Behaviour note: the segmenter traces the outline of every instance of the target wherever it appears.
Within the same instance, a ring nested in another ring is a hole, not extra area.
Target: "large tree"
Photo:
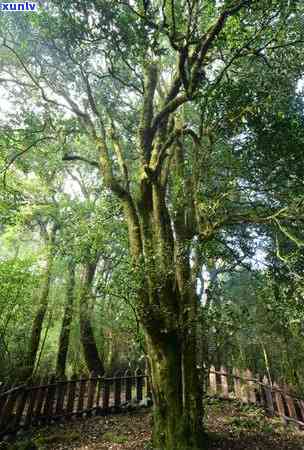
[[[294,91],[302,70],[301,63],[303,6],[301,2],[281,0],[207,0],[164,0],[136,1],[100,0],[78,1],[51,1],[37,14],[1,18],[3,38],[1,80],[13,93],[13,105],[26,117],[32,112],[39,124],[31,138],[14,157],[23,156],[34,147],[41,145],[40,139],[56,139],[63,152],[65,161],[79,161],[99,170],[105,186],[121,201],[129,234],[129,245],[135,276],[137,296],[136,309],[145,333],[150,365],[154,402],[154,448],[164,450],[204,449],[202,394],[197,361],[198,302],[196,284],[203,246],[229,227],[255,223],[265,224],[280,220],[296,222],[300,214],[301,202],[286,196],[277,197],[272,190],[263,191],[265,179],[261,179],[258,153],[266,151],[250,143],[252,120],[271,108],[277,115],[281,106],[275,100],[278,87],[283,90],[285,99]],[[76,153],[80,139],[87,152]],[[23,127],[33,127],[29,120]]]

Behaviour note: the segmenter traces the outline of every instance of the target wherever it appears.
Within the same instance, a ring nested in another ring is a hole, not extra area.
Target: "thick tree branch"
[[[170,114],[177,110],[181,105],[188,101],[188,99],[187,95],[183,94],[181,94],[173,100],[168,103],[154,118],[153,122],[152,123],[152,130],[153,136],[154,136],[156,132],[161,125],[162,121],[163,121],[168,118]]]
[[[223,29],[226,23],[227,19],[231,16],[236,14],[244,7],[251,4],[255,0],[243,0],[236,4],[235,6],[225,10],[221,13],[216,22],[212,27],[208,30],[202,43],[198,45],[195,51],[191,62],[192,66],[191,77],[190,90],[192,96],[197,88],[200,78],[201,69],[205,58],[212,45]]]
[[[3,45],[5,47],[13,53],[17,60],[18,60],[24,71],[28,76],[36,87],[41,93],[41,95],[44,101],[48,103],[52,104],[58,107],[61,107],[65,109],[70,109],[67,106],[61,103],[49,98],[46,94],[44,89],[32,73],[28,68],[26,64],[20,56],[14,49],[4,42]]]
[[[142,154],[143,158],[145,164],[149,164],[150,159],[151,155],[151,146],[153,138],[153,134],[151,132],[151,126],[154,113],[154,99],[158,77],[158,68],[156,64],[152,63],[146,67],[145,74],[145,90],[143,103],[143,107],[141,115],[141,119],[139,129],[139,141]]]
[[[64,161],[81,161],[86,163],[90,165],[95,168],[99,169],[100,167],[97,161],[93,161],[79,155],[69,154],[65,154],[62,159]]]
[[[44,136],[46,137],[39,138],[24,149],[12,156],[2,171],[3,175],[3,183],[5,187],[6,185],[6,175],[8,170],[15,161],[29,151],[34,147],[36,147],[38,144],[47,140],[52,140],[56,139],[51,136]]]
[[[114,149],[122,175],[126,184],[127,190],[129,192],[130,179],[129,178],[129,173],[128,169],[121,145],[121,143],[118,136],[117,131],[115,127],[114,122],[112,122],[112,126],[111,137],[113,144]]]

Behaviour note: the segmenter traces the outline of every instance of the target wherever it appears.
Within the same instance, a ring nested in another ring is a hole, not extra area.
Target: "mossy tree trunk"
[[[197,233],[197,224],[195,220],[194,197],[189,185],[182,181],[180,191],[177,196],[173,194],[168,204],[168,194],[175,189],[176,180],[182,179],[184,168],[183,148],[179,145],[172,145],[170,162],[160,164],[159,155],[164,142],[168,139],[169,119],[162,121],[153,146],[150,137],[151,114],[154,94],[158,78],[158,70],[156,65],[152,64],[146,68],[146,97],[139,129],[139,145],[143,157],[139,188],[140,192],[135,199],[130,191],[123,188],[113,175],[106,139],[98,139],[97,144],[100,151],[100,164],[106,183],[118,196],[122,203],[129,233],[130,250],[134,268],[140,279],[137,294],[137,311],[146,336],[149,362],[151,369],[151,379],[154,409],[153,448],[164,450],[198,450],[204,448],[203,409],[202,400],[202,381],[196,365],[201,362],[197,359],[198,300],[196,293],[196,266],[191,264],[191,255],[194,251],[194,238]],[[122,173],[126,178],[126,185],[129,186],[128,175],[122,155],[121,144],[113,125],[111,138]],[[181,134],[180,127],[170,131],[177,136]],[[207,239],[213,230],[206,230],[205,235]],[[170,170],[172,179],[168,181]]]
[[[72,258],[68,263],[68,272],[66,286],[66,300],[65,305],[64,312],[59,339],[57,358],[56,365],[56,375],[60,378],[64,378],[66,369],[66,365],[70,338],[70,330],[72,322],[73,315],[73,311],[75,292],[75,262]]]
[[[191,349],[187,347],[185,337],[177,331],[168,332],[160,339],[152,343],[151,337],[147,336],[151,369],[152,392],[154,405],[153,416],[153,444],[155,449],[187,450],[200,449],[204,448],[203,414],[202,397],[200,393],[200,378],[195,366]]]
[[[104,365],[98,351],[90,314],[91,310],[90,306],[90,302],[92,295],[92,287],[98,261],[97,260],[86,262],[84,269],[81,292],[80,293],[80,328],[81,338],[86,364],[89,371],[101,376],[104,374]]]
[[[181,205],[176,210],[176,214],[169,219],[169,211],[166,204],[165,193],[159,184],[154,184],[145,191],[146,198],[139,210],[141,214],[139,216],[146,270],[143,275],[143,289],[139,291],[139,311],[142,324],[145,330],[151,374],[152,393],[154,402],[154,411],[153,444],[155,449],[176,450],[196,450],[204,448],[203,410],[202,397],[202,379],[200,371],[197,367],[200,363],[197,352],[198,302],[194,273],[196,266],[191,267],[190,254],[193,248],[189,243],[190,236],[184,222],[183,194],[180,199]],[[150,205],[150,210],[143,206]],[[148,201],[151,194],[152,202]]]
[[[247,4],[247,0],[242,0],[221,12],[212,26],[194,43],[189,43],[190,35],[178,41],[175,26],[168,35],[170,43],[177,56],[174,74],[171,83],[164,80],[168,75],[159,76],[162,66],[162,60],[151,48],[147,49],[149,56],[142,68],[143,78],[143,89],[139,90],[141,109],[137,132],[137,142],[124,134],[125,124],[109,110],[101,111],[93,97],[89,76],[85,76],[88,97],[94,119],[86,115],[86,128],[99,154],[99,166],[103,184],[120,199],[128,229],[130,251],[134,270],[138,280],[136,309],[146,336],[154,402],[153,450],[199,450],[205,447],[203,424],[202,383],[197,365],[201,363],[197,357],[198,301],[196,293],[197,268],[191,258],[197,250],[197,243],[201,246],[214,236],[215,232],[220,226],[222,217],[210,218],[210,212],[199,195],[202,190],[202,173],[206,167],[213,143],[211,133],[201,125],[195,130],[182,120],[181,106],[194,101],[205,78],[206,58],[229,17],[236,14]],[[130,141],[136,148],[136,162],[130,157]],[[73,155],[65,155],[64,160],[84,159]],[[83,124],[84,118],[77,109],[72,109]],[[145,15],[149,6],[147,2],[143,18],[148,25],[150,19]],[[191,29],[193,18],[190,14],[188,28]],[[162,84],[167,84],[164,90]]]

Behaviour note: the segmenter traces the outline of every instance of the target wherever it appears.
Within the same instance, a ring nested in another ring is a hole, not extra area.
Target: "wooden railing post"
[[[110,390],[110,382],[108,378],[104,378],[104,382],[103,397],[102,406],[104,411],[107,412],[109,409]]]
[[[285,398],[287,406],[288,412],[288,416],[293,419],[297,419],[297,414],[294,402],[294,399],[291,397],[290,392],[289,386],[285,384],[284,387]]]
[[[13,416],[14,409],[17,401],[19,392],[17,388],[15,391],[13,387],[11,392],[7,394],[7,398],[4,407],[3,405],[0,421],[0,430],[3,431],[9,431],[11,428],[13,421],[14,417]]]
[[[121,374],[120,372],[116,372],[114,378],[114,405],[116,410],[119,410],[121,405],[121,389],[122,385],[121,378]]]
[[[217,382],[216,377],[215,368],[213,365],[210,367],[209,374],[209,381],[210,391],[211,395],[216,395],[217,393]]]
[[[73,414],[74,412],[74,407],[76,388],[76,383],[77,377],[74,373],[71,378],[68,384],[68,392],[67,409],[67,413],[69,416]]]
[[[304,424],[304,400],[300,399],[298,401],[299,407],[301,414],[301,420]]]
[[[34,420],[34,413],[37,395],[37,389],[33,389],[33,387],[32,386],[28,386],[28,400],[26,416],[25,421],[25,426],[26,428],[31,426]],[[46,406],[44,407],[47,407],[47,403]]]
[[[48,390],[45,403],[45,413],[46,419],[48,422],[52,422],[54,411],[54,406],[56,395],[57,384],[56,383],[56,376],[52,375],[49,382]]]
[[[142,401],[143,397],[143,376],[142,372],[140,368],[138,368],[135,373],[136,381],[136,400],[138,403]]]
[[[246,370],[244,370],[242,371],[241,380],[241,399],[242,403],[248,404],[248,387],[246,377]]]
[[[80,415],[81,415],[84,409],[84,404],[86,389],[87,384],[87,380],[83,379],[80,379],[79,382],[79,395],[77,409],[77,414]]]
[[[103,382],[103,378],[100,376],[98,376],[96,381],[97,383],[96,403],[96,405],[97,411],[101,409],[100,403],[101,403],[102,392]]]
[[[34,415],[36,419],[41,421],[41,417],[43,414],[43,406],[47,391],[47,379],[41,379],[40,382],[41,385],[40,386],[38,389],[36,403]]]
[[[240,376],[240,370],[236,368],[234,368],[233,371],[233,376],[234,388],[235,398],[239,400],[242,400],[242,394]]]
[[[125,381],[125,400],[127,403],[131,402],[132,398],[132,377],[131,372],[130,370],[126,370],[124,375]]]
[[[273,387],[273,391],[274,395],[275,403],[278,414],[282,419],[282,422],[286,425],[285,415],[285,410],[284,403],[282,397],[279,386],[278,387],[277,383],[274,383]]]
[[[55,402],[56,406],[55,407],[55,415],[59,418],[63,415],[64,411],[64,403],[67,385],[67,383],[65,379],[61,379],[63,380],[58,380],[57,385],[57,402]]]
[[[222,396],[224,399],[228,399],[229,397],[228,377],[228,372],[226,368],[222,366],[221,367],[220,372],[222,373],[220,374],[221,384]]]
[[[245,372],[245,376],[247,384],[247,390],[249,403],[256,404],[256,401],[255,384],[253,380],[253,376],[251,371],[249,370],[251,369],[247,369]]]
[[[0,395],[0,418],[2,415],[3,409],[5,405],[7,398],[7,396],[3,393],[5,392],[1,392]]]
[[[150,399],[151,402],[152,400],[152,391],[150,379],[150,371],[148,365],[147,363],[145,371],[146,390],[146,397]]]
[[[94,405],[94,400],[96,391],[97,383],[97,374],[93,372],[92,371],[90,378],[88,388],[88,399],[87,408],[89,411],[92,410],[92,409]]]
[[[257,399],[256,402],[258,406],[264,407],[265,406],[265,402],[263,393],[262,384],[262,380],[259,374],[255,374],[255,377],[257,381],[256,390],[256,395]]]
[[[265,397],[266,409],[267,412],[269,416],[273,416],[274,414],[274,407],[272,393],[271,385],[269,383],[268,379],[265,374],[263,381],[263,389]]]
[[[22,423],[23,419],[23,416],[28,396],[28,392],[26,388],[27,387],[23,387],[22,391],[20,391],[18,398],[16,410],[16,415],[14,421],[13,428],[17,431],[20,426],[24,424]]]

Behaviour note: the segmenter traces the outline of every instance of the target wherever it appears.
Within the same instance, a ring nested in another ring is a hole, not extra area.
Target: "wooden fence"
[[[19,430],[26,429],[32,426],[48,424],[61,420],[70,419],[74,417],[89,416],[95,414],[103,415],[130,410],[144,403],[143,399],[150,395],[146,376],[138,369],[133,375],[129,370],[122,375],[117,374],[114,378],[103,378],[92,375],[89,379],[74,379],[58,381],[53,377],[34,386],[24,385],[12,387],[4,392],[4,386],[0,392],[0,439],[8,435],[15,435]]]
[[[234,368],[231,372],[222,366],[218,371],[212,366],[209,371],[207,393],[212,396],[218,396],[224,399],[235,399],[247,404],[257,405],[263,407],[269,416],[279,415],[285,424],[292,422],[296,424],[300,430],[304,430],[304,399],[296,396],[292,394],[290,388],[286,385],[280,386],[276,383],[271,384],[266,376],[262,378],[259,376],[254,377],[252,373],[249,369],[242,371]]]
[[[139,368],[133,375],[129,370],[122,375],[117,374],[112,378],[103,378],[92,375],[89,379],[83,379],[73,378],[69,380],[57,381],[52,377],[35,385],[8,386],[0,385],[0,439],[9,435],[14,435],[20,430],[26,429],[32,426],[48,424],[61,420],[66,420],[74,417],[89,416],[95,414],[103,415],[125,411],[129,411],[140,406],[148,406],[147,399],[151,398],[149,383],[146,375]],[[206,395],[217,396],[224,399],[236,399],[244,403],[262,406],[269,415],[279,415],[285,423],[294,422],[300,429],[304,429],[304,399],[293,396],[286,386],[280,387],[276,384],[271,385],[267,378],[253,377],[249,369],[242,372],[237,369],[229,371],[224,368],[217,370],[211,366],[207,379]]]

